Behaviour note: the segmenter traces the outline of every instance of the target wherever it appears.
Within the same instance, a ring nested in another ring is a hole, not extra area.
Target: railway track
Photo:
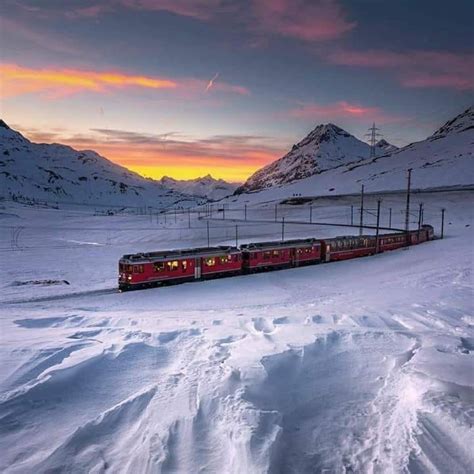
[[[59,295],[55,295],[40,297],[9,300],[2,302],[2,304],[7,305],[23,304],[32,303],[52,301],[71,299],[86,296],[103,296],[113,294],[117,294],[120,292],[116,286],[115,288],[77,292],[68,293]]]

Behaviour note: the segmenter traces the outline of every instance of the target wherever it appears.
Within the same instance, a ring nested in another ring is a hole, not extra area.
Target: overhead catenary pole
[[[209,224],[209,220],[206,221],[207,227],[207,246],[209,249],[210,245],[210,235]]]
[[[352,204],[351,206],[351,215],[350,219],[351,225],[352,226],[354,225],[354,221],[353,217],[354,217],[353,213],[354,209],[353,210],[354,206]]]
[[[407,245],[409,245],[409,230],[410,204],[411,182],[411,178],[412,168],[408,169],[407,182],[406,204],[405,224],[406,240]]]
[[[247,218],[247,204],[245,204],[244,207],[244,219],[246,222]]]
[[[238,247],[238,225],[236,225],[235,228],[235,246]]]
[[[392,226],[392,208],[389,208],[389,222],[388,227],[391,228]]]
[[[309,221],[311,224],[312,222],[312,205],[310,205]]]
[[[441,239],[445,238],[444,237],[444,230],[445,212],[445,208],[442,209],[441,222]]]
[[[424,203],[420,203],[419,205],[418,220],[418,233],[417,238],[419,242],[422,222],[423,204]]]
[[[377,209],[376,228],[376,253],[379,253],[379,234],[380,214],[380,210],[381,202],[380,198],[377,202]]]
[[[363,233],[363,223],[364,205],[364,185],[362,185],[361,189],[361,193],[360,212],[360,222],[359,235],[362,235]]]
[[[280,240],[284,241],[285,225],[285,218],[283,215],[282,220],[282,239]]]

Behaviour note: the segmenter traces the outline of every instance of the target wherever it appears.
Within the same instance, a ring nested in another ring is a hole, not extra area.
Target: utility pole
[[[420,236],[421,227],[423,208],[423,203],[420,203],[419,205],[418,222],[418,234],[417,238],[419,242]]]
[[[370,158],[375,158],[375,148],[378,138],[380,138],[383,136],[377,132],[381,129],[377,128],[376,127],[374,122],[372,127],[368,129],[369,134],[368,132],[365,136],[369,138],[370,148]]]
[[[285,218],[283,215],[282,220],[282,241],[284,241],[284,237],[285,225]]]
[[[391,228],[392,226],[392,208],[389,208],[389,223],[388,227]]]
[[[379,233],[380,213],[381,201],[380,198],[377,202],[377,209],[376,228],[376,254],[379,253]]]
[[[410,204],[411,182],[411,178],[412,168],[408,169],[407,184],[406,205],[405,227],[406,237],[406,242],[408,246],[409,244],[409,222]]]
[[[363,222],[364,204],[364,185],[362,185],[361,190],[361,194],[360,213],[360,222],[359,235],[362,235],[363,233]]]
[[[207,246],[209,249],[210,245],[210,235],[209,224],[209,220],[206,221],[207,227]]]
[[[444,237],[444,230],[445,212],[445,208],[442,209],[441,227],[441,239],[445,238]]]

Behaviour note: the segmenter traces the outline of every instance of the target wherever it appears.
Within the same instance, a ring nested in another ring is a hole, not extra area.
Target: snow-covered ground
[[[168,215],[166,224],[152,216],[94,216],[87,210],[34,209],[9,204],[0,209],[1,293],[0,469],[4,472],[209,472],[213,473],[362,472],[384,473],[415,472],[468,473],[472,467],[474,395],[473,216],[474,193],[468,191],[413,195],[413,211],[421,198],[425,205],[424,221],[439,230],[441,207],[446,207],[445,239],[364,259],[119,294],[115,291],[117,262],[122,253],[206,244],[206,224],[195,215]],[[274,217],[274,203],[250,207],[245,224],[242,209],[212,215],[211,244],[234,243],[237,224],[240,242],[281,237],[281,224],[253,222]],[[350,222],[350,197],[314,201],[313,221]],[[286,224],[286,237],[314,235],[319,237],[352,232],[348,229]],[[393,225],[403,226],[404,195],[386,195],[383,202],[383,224],[387,225],[387,207],[393,208]],[[308,219],[309,206],[278,208],[278,218]],[[375,197],[370,196],[365,206],[372,212]]]

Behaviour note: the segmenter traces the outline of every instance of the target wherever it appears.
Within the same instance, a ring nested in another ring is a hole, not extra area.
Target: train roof
[[[208,247],[185,249],[164,250],[162,251],[141,253],[124,255],[121,260],[126,260],[132,263],[138,263],[151,260],[156,261],[201,256],[217,256],[225,254],[240,252],[237,247],[227,246],[218,246],[216,247]]]
[[[255,250],[259,249],[282,248],[298,246],[308,246],[316,244],[319,244],[319,240],[314,238],[309,238],[307,239],[300,239],[281,241],[260,242],[252,243],[241,245],[241,250]]]

